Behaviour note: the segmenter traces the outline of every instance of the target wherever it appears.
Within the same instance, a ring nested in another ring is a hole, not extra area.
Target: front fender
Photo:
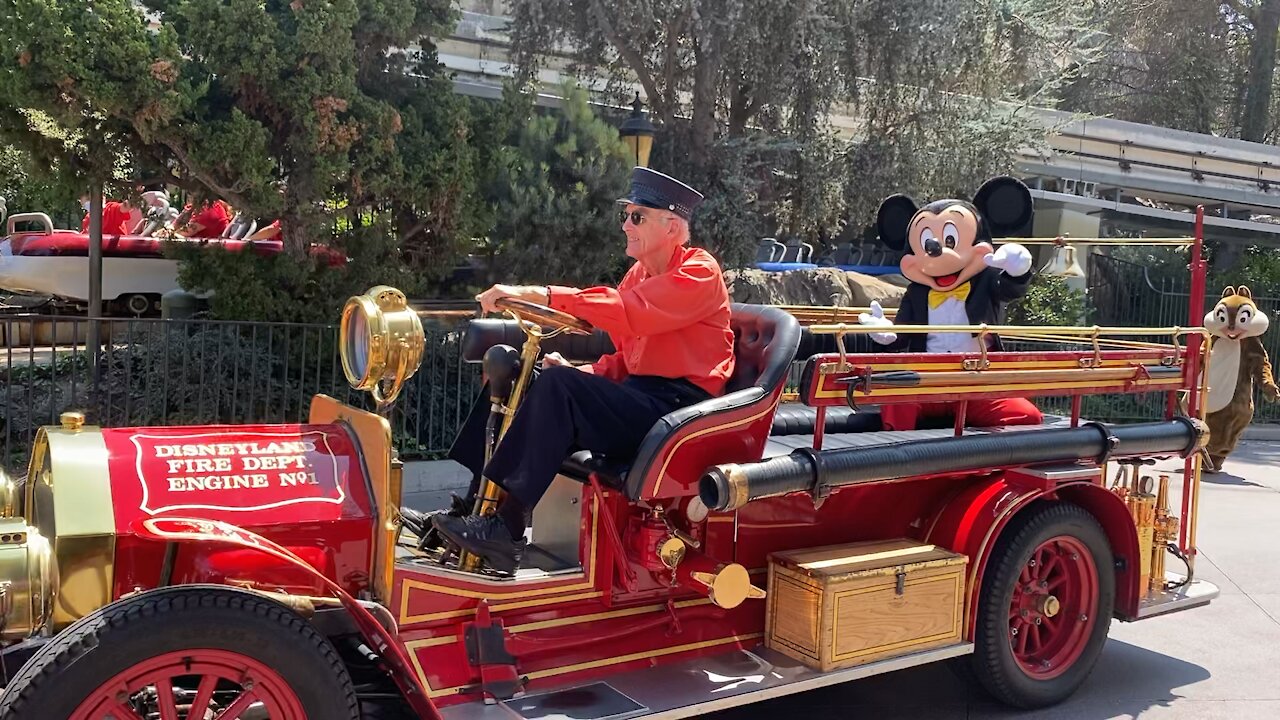
[[[1052,487],[1037,487],[1021,484],[1000,475],[970,485],[948,501],[935,517],[926,537],[926,541],[966,555],[969,559],[964,627],[965,638],[971,639],[983,577],[996,542],[1002,531],[1016,515],[1037,500],[1071,502],[1084,508],[1097,519],[1108,537],[1115,559],[1116,587],[1116,614],[1122,617],[1135,616],[1140,597],[1137,568],[1139,562],[1137,533],[1129,510],[1116,495],[1087,480],[1067,481]]]
[[[334,595],[351,616],[365,639],[386,663],[388,671],[410,705],[421,717],[440,720],[440,714],[413,672],[400,642],[393,635],[393,631],[383,626],[370,611],[342,588],[292,552],[264,537],[226,522],[196,518],[163,517],[142,519],[133,524],[132,530],[140,537],[162,542],[201,542],[235,546],[260,552],[288,562],[315,577]]]
[[[966,600],[963,632],[966,639],[972,639],[972,627],[977,608],[982,579],[986,564],[999,534],[1016,512],[1046,493],[1043,489],[1023,487],[1009,482],[1002,475],[997,475],[972,484],[948,501],[936,516],[924,540],[969,557],[966,582]]]

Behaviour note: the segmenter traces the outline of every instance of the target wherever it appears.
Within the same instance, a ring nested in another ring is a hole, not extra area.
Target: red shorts
[[[993,400],[969,400],[966,411],[965,425],[973,427],[996,427],[1039,424],[1043,422],[1043,414],[1032,402],[1024,398],[1006,398]],[[956,401],[955,402],[886,405],[881,407],[881,417],[884,430],[916,430],[919,418],[954,417],[959,405]]]

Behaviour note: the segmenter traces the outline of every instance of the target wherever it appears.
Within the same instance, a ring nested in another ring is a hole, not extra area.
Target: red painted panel
[[[132,529],[137,520],[149,517],[181,516],[223,521],[258,533],[293,551],[349,592],[358,592],[369,584],[375,511],[356,442],[341,426],[283,425],[165,427],[104,429],[117,533],[116,594],[157,585],[165,552],[163,546],[135,538]],[[196,545],[179,548],[172,567],[171,582],[255,582],[262,587],[312,593],[322,590],[311,577],[273,557]]]

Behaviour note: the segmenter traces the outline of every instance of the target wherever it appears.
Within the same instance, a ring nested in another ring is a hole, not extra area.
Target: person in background
[[[103,236],[112,235],[123,235],[130,234],[132,230],[144,218],[141,209],[134,207],[126,201],[104,201],[102,216],[102,232]],[[90,196],[87,192],[79,197],[84,213],[80,233],[88,233],[90,218],[89,214],[90,202]]]
[[[250,241],[278,239],[281,233],[280,224],[280,220],[278,218],[268,225],[259,229],[252,234],[246,237],[245,240]]]
[[[225,202],[221,200],[217,200],[211,203],[206,203],[194,212],[186,223],[175,230],[177,235],[192,238],[221,238],[233,216],[231,207]]]

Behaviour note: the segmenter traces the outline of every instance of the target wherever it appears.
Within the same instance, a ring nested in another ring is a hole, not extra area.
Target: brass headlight
[[[53,592],[57,585],[51,544],[36,528],[28,526],[23,518],[0,518],[0,586],[0,640],[21,640],[48,623],[52,615]]]
[[[376,286],[363,295],[350,298],[344,307],[340,329],[340,349],[344,372],[353,389],[369,391],[380,405],[390,403],[399,395],[404,383],[416,373],[421,362],[425,341],[423,328],[416,312],[410,308],[403,292],[388,286]],[[383,382],[390,382],[390,388],[384,392]]]

